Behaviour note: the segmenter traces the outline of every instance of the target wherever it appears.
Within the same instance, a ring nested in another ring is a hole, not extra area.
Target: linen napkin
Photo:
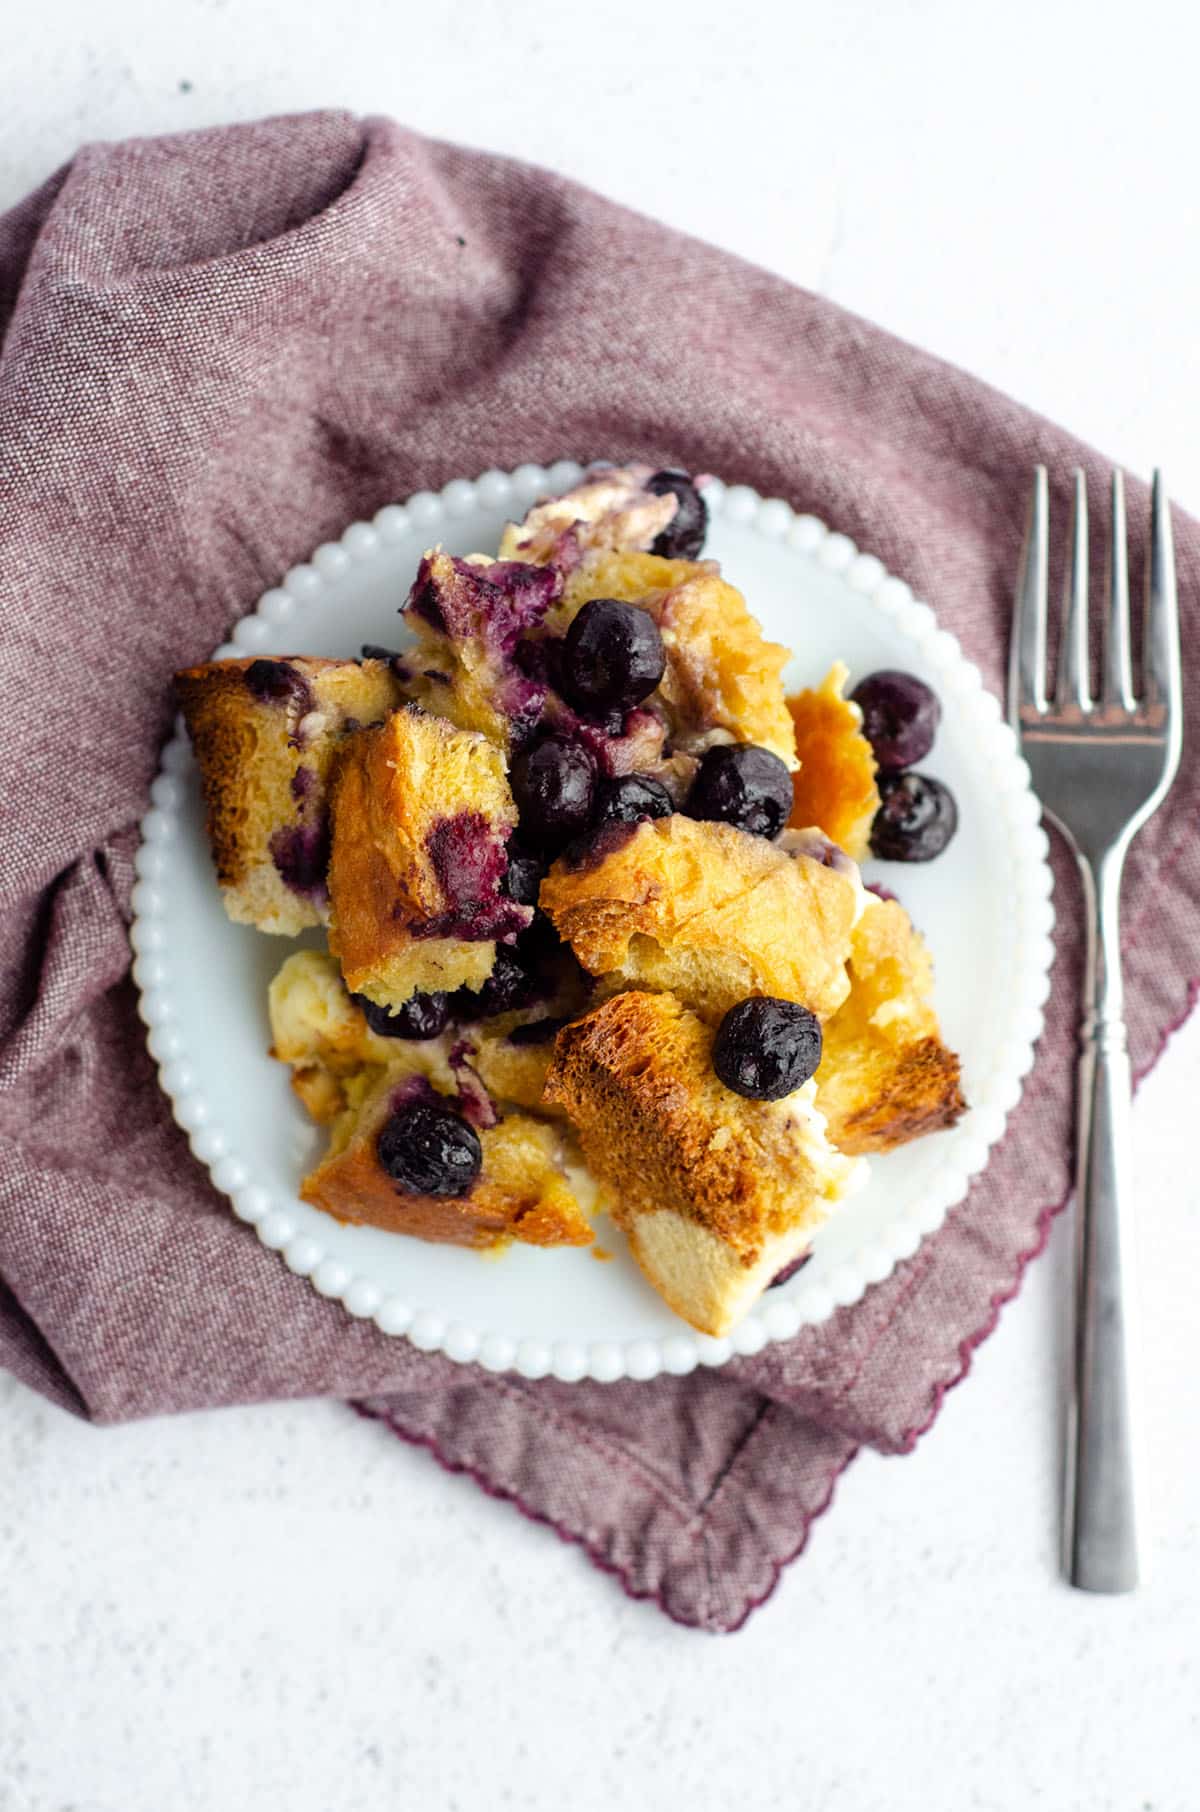
[[[709,469],[810,510],[860,541],[930,601],[997,690],[1031,465],[1045,461],[1060,495],[1076,462],[1099,484],[1107,468],[1070,437],[975,381],[814,296],[536,169],[423,139],[387,121],[322,113],[148,141],[89,146],[0,224],[0,902],[0,1363],[57,1403],[102,1422],[206,1405],[323,1393],[346,1399],[549,1525],[676,1619],[711,1630],[735,1630],[797,1552],[860,1443],[894,1453],[913,1446],[1013,1292],[1068,1190],[1071,1070],[1079,948],[1076,883],[1059,861],[1059,955],[1036,1078],[987,1172],[939,1233],[859,1304],[750,1361],[638,1385],[535,1384],[452,1365],[347,1317],[260,1247],[209,1186],[159,1094],[134,1007],[126,941],[135,829],[169,724],[171,671],[205,658],[264,589],[322,540],[405,494],[494,466],[605,456]],[[1192,731],[1172,798],[1134,845],[1125,890],[1130,1035],[1137,1071],[1148,1069],[1196,996],[1200,777]],[[1185,647],[1200,639],[1200,531],[1176,515]],[[1145,492],[1134,485],[1130,512],[1140,561]]]

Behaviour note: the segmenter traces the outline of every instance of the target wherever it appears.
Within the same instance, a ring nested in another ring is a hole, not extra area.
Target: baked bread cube
[[[830,1137],[841,1151],[854,1154],[883,1151],[953,1125],[965,1110],[958,1057],[944,1045],[932,1001],[933,975],[928,949],[899,902],[871,898],[851,937],[849,996],[823,1030],[823,1057],[816,1075],[818,1106],[827,1119]]]
[[[716,562],[672,560],[641,552],[599,552],[585,559],[567,578],[563,601],[547,619],[555,630],[564,630],[585,602],[605,596],[638,605],[652,614],[662,635],[667,663],[664,678],[651,699],[664,712],[672,746],[694,757],[720,741],[750,742],[768,748],[795,769],[795,732],[786,704],[781,674],[790,656],[787,648],[767,640],[740,592],[721,577]]]
[[[458,559],[436,548],[425,554],[402,614],[417,641],[404,658],[412,673],[411,694],[433,713],[487,737],[506,753],[520,746],[541,719],[548,691],[544,680],[522,670],[513,657],[519,640],[535,631],[561,593],[562,577],[556,569],[515,561],[491,561],[480,554]]]
[[[859,1166],[828,1144],[811,1082],[781,1102],[747,1100],[721,1084],[712,1067],[713,1028],[671,995],[628,991],[605,1002],[559,1032],[546,1084],[546,1099],[566,1112],[642,1271],[673,1311],[704,1333],[720,1337],[733,1327],[776,1274],[807,1251],[813,1235],[858,1176]]]
[[[850,991],[846,965],[862,892],[856,876],[726,824],[696,821],[678,814],[657,820],[604,828],[582,855],[560,857],[542,883],[539,903],[582,964],[605,988],[636,987],[672,992],[713,1024],[738,1001],[757,993],[799,1002],[823,1020],[835,1012]]]
[[[636,464],[622,468],[612,467],[589,473],[570,491],[532,506],[521,523],[507,524],[500,542],[500,559],[551,565],[570,571],[588,551],[647,550],[676,517],[677,499],[669,492],[658,494],[645,488],[654,471],[649,465]]]
[[[272,1038],[271,1055],[292,1067],[292,1087],[314,1120],[328,1124],[347,1106],[345,1082],[369,1066],[382,1069],[409,1058],[411,1041],[400,1041],[378,1034],[371,1027],[361,1007],[348,993],[336,959],[325,950],[306,949],[290,954],[274,977],[268,989],[268,1007]],[[427,1073],[424,1045],[414,1059],[414,1073]],[[441,1064],[444,1053],[439,1049],[436,1062]],[[453,1079],[446,1073],[447,1086],[453,1087]]]
[[[302,1198],[340,1221],[371,1226],[435,1242],[482,1248],[514,1241],[540,1246],[588,1245],[593,1232],[565,1171],[568,1156],[560,1133],[553,1125],[520,1113],[480,1115],[477,1103],[445,1093],[420,1074],[405,1073],[405,1066],[420,1061],[409,1051],[396,1069],[364,1069],[346,1085],[347,1105],[333,1122],[329,1154],[301,1183]],[[379,1139],[393,1116],[418,1101],[441,1103],[475,1126],[482,1155],[480,1173],[462,1195],[419,1194],[393,1179],[379,1158]]]
[[[787,700],[794,727],[799,768],[793,777],[794,804],[789,823],[799,829],[817,827],[856,862],[869,854],[871,828],[881,800],[876,782],[877,766],[870,744],[862,733],[862,713],[857,704],[843,697],[849,669],[839,660],[819,688],[805,689]]]
[[[492,971],[497,939],[511,939],[532,920],[532,911],[501,892],[507,865],[506,846],[517,820],[501,753],[484,735],[464,731],[411,705],[393,713],[382,726],[347,737],[336,764],[331,786],[330,948],[339,959],[348,988],[385,1007],[397,1008],[416,992],[480,986]]]
[[[232,920],[287,937],[326,921],[328,914],[327,871],[329,844],[327,781],[334,754],[345,732],[380,720],[402,700],[402,683],[385,661],[354,662],[298,656],[210,662],[175,674],[175,689],[199,766],[209,836],[224,908]]]
[[[307,949],[289,955],[271,982],[268,997],[273,1056],[292,1066],[292,1086],[315,1121],[327,1123],[346,1107],[345,1081],[370,1065],[424,1075],[444,1092],[475,1095],[483,1091],[496,1103],[541,1112],[544,1082],[558,1028],[587,1004],[585,980],[567,951],[550,963],[544,992],[528,1005],[476,1021],[456,1019],[438,1039],[414,1040],[386,1036],[373,1028],[362,1007],[347,991],[336,959],[325,950]]]
[[[334,958],[327,952],[309,949],[292,953],[272,980],[268,996],[272,1036],[271,1055],[292,1067],[292,1087],[313,1119],[324,1125],[334,1121],[353,1101],[361,1098],[363,1073],[386,1071],[396,1078],[422,1077],[442,1094],[458,1098],[473,1125],[491,1125],[501,1110],[473,1063],[474,1048],[453,1026],[437,1037],[422,1040],[389,1036],[373,1028],[360,1002],[348,994]]]

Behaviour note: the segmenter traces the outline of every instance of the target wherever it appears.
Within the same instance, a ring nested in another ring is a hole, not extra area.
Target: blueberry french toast
[[[303,1198],[338,1218],[465,1246],[589,1244],[597,1205],[612,1214],[646,1276],[679,1316],[711,1335],[727,1333],[763,1289],[801,1261],[817,1228],[862,1175],[863,1157],[952,1124],[963,1109],[957,1060],[939,1036],[928,953],[900,905],[864,890],[857,864],[866,855],[925,861],[947,845],[957,821],[949,789],[919,770],[937,729],[937,699],[911,674],[872,673],[847,698],[844,666],[789,701],[781,678],[789,651],[765,639],[746,602],[705,554],[704,486],[681,472],[633,465],[599,470],[505,528],[496,557],[427,551],[400,611],[406,646],[339,663],[305,658],[211,663],[177,675],[177,690],[200,767],[219,882],[230,917],[282,934],[325,925],[329,947],[289,954],[269,989],[272,1046],[310,1117],[329,1128],[329,1151],[299,1187]]]

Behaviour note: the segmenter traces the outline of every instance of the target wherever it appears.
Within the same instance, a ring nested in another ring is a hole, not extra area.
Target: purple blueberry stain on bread
[[[405,608],[454,642],[476,637],[504,657],[511,655],[520,637],[540,624],[550,606],[562,595],[562,576],[556,569],[517,562],[494,562],[484,565],[437,554],[423,558]]]
[[[291,779],[290,788],[293,797],[297,802],[302,804],[310,799],[316,791],[319,783],[315,771],[309,767],[300,765]]]
[[[289,707],[302,717],[314,709],[313,694],[307,681],[289,661],[257,659],[250,663],[244,674],[245,683],[255,698],[261,702]]]
[[[779,840],[779,847],[794,858],[803,857],[814,861],[853,880],[859,875],[858,864],[819,829],[811,827],[800,831],[786,831]]]
[[[476,1055],[476,1048],[470,1040],[464,1038],[457,1041],[449,1052],[448,1063],[455,1081],[459,1109],[467,1123],[478,1130],[484,1130],[497,1124],[500,1116],[491,1096],[470,1061]]]
[[[389,1102],[390,1111],[395,1114],[415,1104],[439,1105],[443,1099],[424,1075],[412,1075],[402,1079],[390,1093]]]
[[[440,884],[450,904],[464,906],[495,894],[507,865],[506,851],[497,842],[488,819],[478,812],[469,810],[438,820],[427,836],[427,848]]]
[[[508,865],[507,851],[489,820],[480,812],[466,811],[437,820],[425,840],[430,860],[446,902],[445,910],[412,928],[417,937],[457,937],[467,942],[513,937],[527,926],[532,916],[532,909],[501,892],[500,887]]]
[[[492,703],[509,720],[509,738],[512,749],[517,751],[524,747],[536,733],[545,712],[548,694],[548,684],[538,671],[539,662],[524,659],[525,652],[541,645],[533,642],[522,642],[513,652],[511,665],[503,664],[493,677]]]
[[[281,878],[292,891],[320,903],[328,901],[327,874],[330,855],[331,837],[328,815],[323,812],[311,822],[281,828],[272,834],[268,845],[272,859]]]

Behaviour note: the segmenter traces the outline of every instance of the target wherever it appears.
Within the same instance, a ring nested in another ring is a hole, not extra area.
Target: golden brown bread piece
[[[537,630],[549,608],[561,596],[561,577],[557,570],[519,561],[493,561],[482,555],[454,557],[438,548],[425,552],[404,610],[404,622],[416,639],[416,646],[404,659],[413,672],[411,695],[434,714],[487,737],[507,754],[530,732],[545,702],[545,687],[522,672],[514,657],[518,641]]]
[[[401,685],[387,664],[298,657],[213,662],[178,672],[174,685],[198,762],[210,840],[224,907],[231,919],[288,937],[327,918],[326,870],[328,847],[326,784],[334,752],[346,728],[379,721],[401,700]]]
[[[715,1021],[747,995],[763,994],[800,1002],[824,1020],[846,999],[851,929],[861,896],[856,880],[815,860],[725,824],[699,822],[678,814],[600,833],[589,855],[575,865],[566,856],[554,864],[542,885],[539,903],[585,968],[611,986],[641,986],[673,992],[703,1016]]]
[[[459,1032],[474,1069],[490,1093],[500,1101],[543,1113],[552,1112],[543,1099],[544,1084],[558,1028],[585,1009],[594,991],[590,978],[583,972],[569,951],[564,948],[544,959],[542,970],[547,992],[530,1006],[463,1025]]]
[[[541,1029],[531,1017],[522,1022],[537,1035],[532,1041],[512,1040],[512,1029],[504,1031],[492,1020],[467,1028],[464,1036],[469,1048],[469,1060],[478,1077],[495,1098],[511,1105],[544,1114],[557,1114],[558,1110],[548,1106],[544,1099],[545,1080],[553,1055],[557,1022],[555,1016],[544,1016],[548,1035],[540,1037]]]
[[[368,1069],[349,1081],[347,1106],[333,1124],[329,1154],[301,1183],[301,1198],[344,1222],[369,1225],[439,1243],[487,1248],[511,1240],[541,1246],[590,1245],[593,1233],[564,1171],[565,1155],[559,1133],[550,1125],[517,1112],[477,1126],[483,1168],[471,1189],[461,1196],[427,1196],[410,1193],[390,1177],[378,1160],[376,1141],[392,1113],[414,1099],[437,1098],[421,1076]]]
[[[415,992],[479,986],[492,971],[496,938],[510,937],[529,923],[533,911],[504,897],[499,889],[507,864],[506,845],[517,819],[500,751],[482,735],[464,731],[411,705],[394,713],[383,726],[348,737],[335,766],[331,789],[332,834],[329,876],[331,903],[330,948],[339,958],[348,987],[387,1007],[399,1006]]]
[[[551,992],[529,1006],[469,1024],[454,1024],[438,1040],[414,1041],[384,1037],[371,1028],[361,1007],[348,995],[336,960],[326,951],[307,949],[289,955],[271,982],[268,997],[273,1056],[293,1067],[292,1086],[314,1119],[327,1124],[346,1106],[345,1081],[370,1066],[424,1075],[446,1094],[481,1088],[499,1103],[543,1112],[542,1091],[558,1025],[586,1005],[584,979],[568,955],[550,968]]]
[[[871,900],[853,933],[850,962],[851,991],[846,1001],[825,1027],[822,1061],[817,1073],[817,1104],[827,1120],[830,1137],[842,1151],[856,1154],[885,1150],[954,1124],[965,1108],[958,1057],[943,1044],[931,999],[933,980],[928,950],[898,902]]]
[[[785,701],[781,673],[790,656],[787,648],[767,640],[740,592],[722,578],[715,562],[672,561],[641,552],[601,552],[589,557],[568,576],[563,604],[552,609],[546,623],[562,630],[587,600],[608,596],[639,605],[653,616],[662,634],[667,664],[662,684],[649,700],[664,711],[673,745],[693,756],[720,741],[751,742],[770,749],[795,768],[795,734]]]
[[[292,1086],[313,1119],[329,1124],[347,1105],[346,1082],[368,1068],[383,1069],[395,1064],[411,1067],[411,1073],[428,1075],[440,1068],[447,1091],[455,1087],[439,1045],[435,1059],[426,1059],[426,1046],[383,1037],[372,1030],[361,1008],[348,994],[336,959],[326,951],[307,949],[291,953],[273,978],[268,991],[268,1008],[272,1034],[271,1055],[292,1066]]]
[[[870,832],[880,801],[876,780],[877,767],[871,747],[861,730],[862,714],[858,706],[843,696],[849,669],[838,661],[819,688],[804,690],[787,700],[794,726],[799,770],[793,775],[794,804],[789,823],[800,830],[814,825],[856,861],[869,854]]]
[[[647,1278],[676,1312],[705,1333],[721,1335],[731,1328],[776,1273],[806,1250],[817,1227],[855,1178],[858,1167],[828,1145],[810,1084],[782,1102],[748,1101],[724,1087],[710,1063],[714,1030],[670,995],[629,991],[605,1002],[559,1032],[546,1085],[546,1100],[564,1109],[576,1129],[588,1164],[613,1201],[613,1212]]]
[[[678,507],[673,494],[656,495],[644,488],[654,469],[647,465],[639,464],[621,468],[611,467],[587,474],[568,492],[533,505],[521,522],[507,524],[498,549],[500,559],[572,567],[588,551],[647,550],[674,518]]]

